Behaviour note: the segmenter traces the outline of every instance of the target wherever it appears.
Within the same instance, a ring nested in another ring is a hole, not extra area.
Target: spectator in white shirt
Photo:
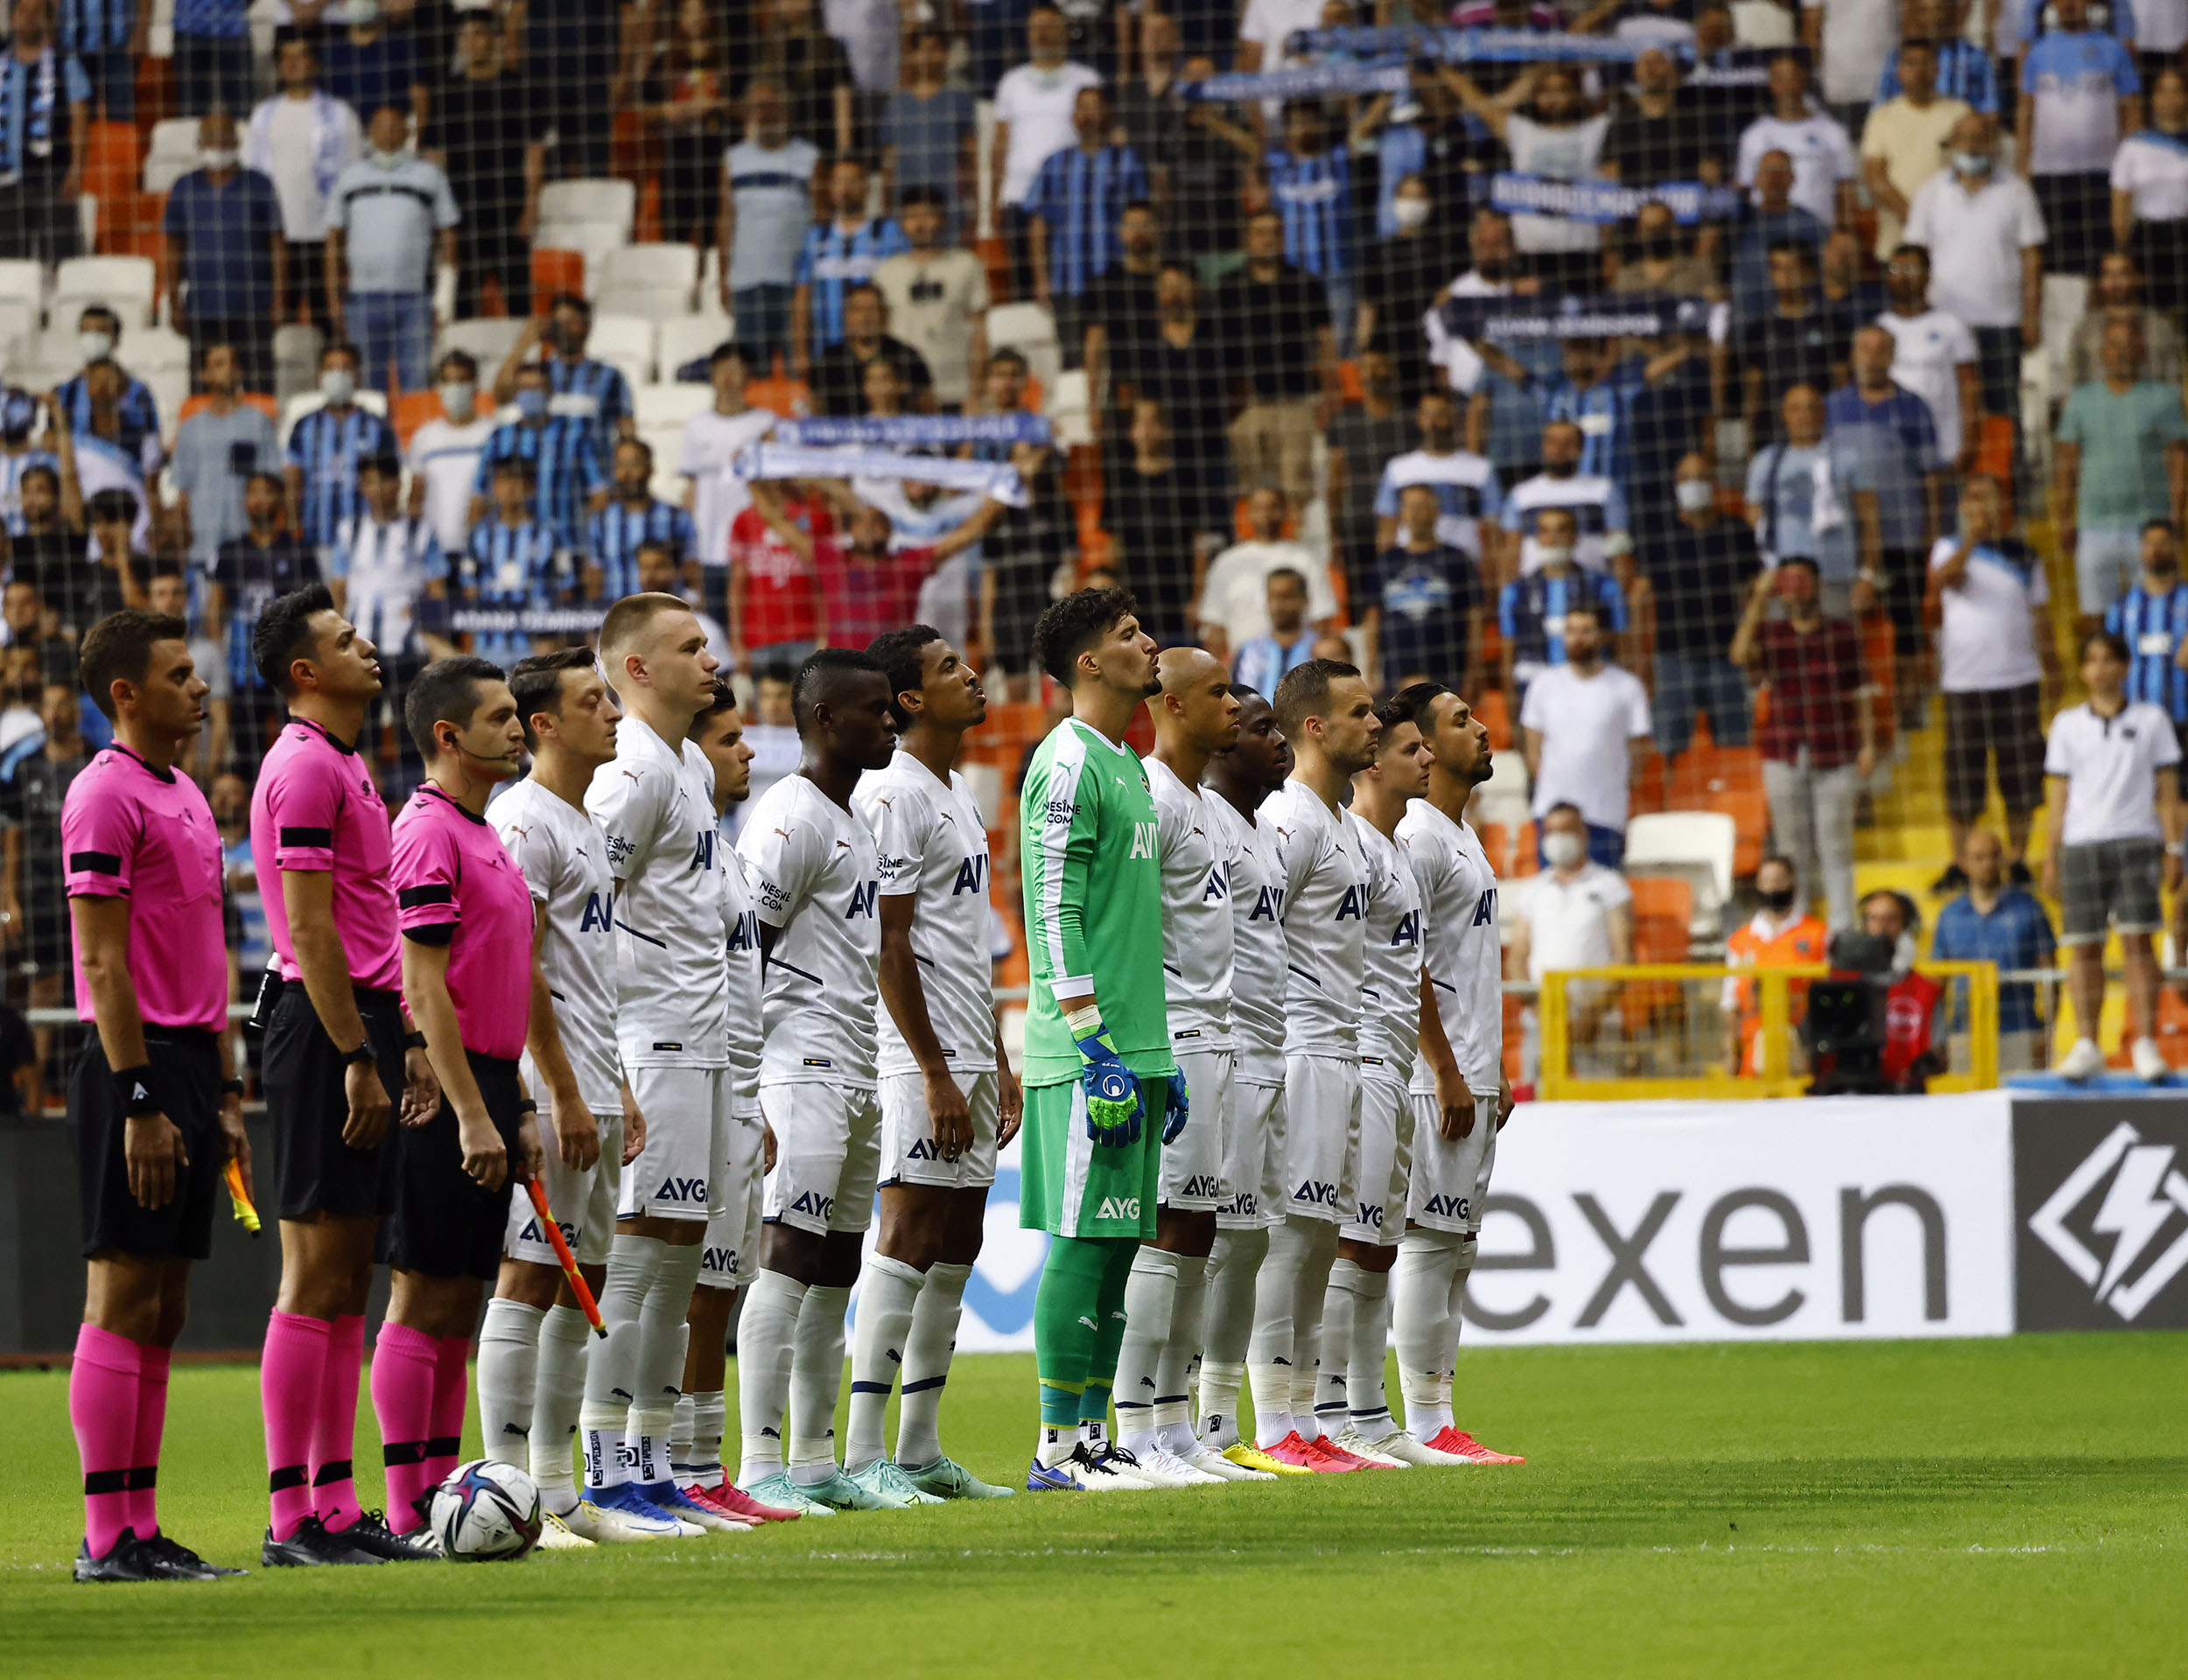
[[[2033,42],[2022,60],[2016,121],[2016,156],[2036,190],[2049,234],[2044,266],[2050,271],[2086,276],[2111,242],[2109,175],[2117,144],[2141,124],[2140,82],[2132,52],[2112,32],[2088,27],[2088,0],[2051,0],[2057,23]]]
[[[324,329],[328,322],[324,261],[328,202],[340,173],[362,154],[362,124],[353,108],[318,87],[319,63],[312,30],[298,29],[277,36],[275,60],[280,91],[255,108],[246,130],[242,163],[271,178],[281,205],[284,235],[288,246],[284,287],[277,304],[282,319],[291,318],[298,295],[312,324]]]
[[[2082,642],[2080,668],[2089,700],[2059,713],[2051,724],[2044,765],[2049,798],[2044,891],[2062,903],[2061,943],[2071,950],[2069,984],[2079,1034],[2058,1069],[2068,1079],[2086,1080],[2102,1071],[2106,1059],[2095,1039],[2106,990],[2103,956],[2108,927],[2120,939],[2126,976],[2132,1063],[2137,1075],[2155,1083],[2170,1071],[2154,1040],[2161,977],[2151,941],[2163,925],[2161,890],[2179,885],[2183,813],[2174,769],[2182,757],[2170,717],[2156,704],[2128,701],[2123,691],[2130,659],[2127,645],[2114,633],[2097,630]]]
[[[2119,251],[2134,251],[2152,286],[2152,302],[2176,314],[2188,300],[2188,72],[2170,66],[2153,75],[2149,87],[2149,127],[2124,139],[2112,161],[2109,177],[2113,241]]]
[[[1801,37],[1820,62],[1822,94],[1840,120],[1851,130],[1859,129],[1901,32],[1896,0],[1805,0],[1800,9]]]
[[[410,512],[430,525],[444,553],[461,551],[468,540],[471,507],[480,455],[499,422],[491,407],[482,414],[478,408],[478,367],[471,354],[453,350],[443,355],[436,370],[442,416],[422,423],[412,435],[406,453],[411,477]]]
[[[1588,855],[1609,869],[1622,864],[1631,786],[1637,766],[1633,744],[1652,735],[1652,715],[1645,689],[1631,673],[1606,661],[1609,634],[1592,606],[1575,604],[1566,608],[1563,634],[1566,662],[1546,668],[1529,684],[1520,711],[1523,751],[1533,792],[1532,810],[1540,826],[1553,807],[1570,802],[1585,818]]]
[[[2046,223],[2029,182],[1996,166],[1997,130],[1994,118],[1973,112],[1956,124],[1950,142],[1952,166],[1923,184],[1911,202],[1904,238],[1932,252],[1943,265],[1932,267],[1931,302],[1966,324],[1975,338],[1984,410],[2018,418],[2021,354],[2041,342],[2042,253],[2046,238]]]
[[[1561,802],[1547,810],[1539,825],[1543,870],[1521,880],[1507,902],[1504,963],[1507,979],[1539,982],[1549,973],[1630,964],[1633,960],[1633,896],[1621,873],[1590,858],[1587,818],[1575,804]],[[1572,1044],[1593,1043],[1619,991],[1615,984],[1569,982],[1564,992]],[[1522,1061],[1531,1066],[1539,1059],[1539,1047],[1532,1043],[1534,1010],[1522,1017],[1530,1032]]]
[[[734,468],[739,455],[772,430],[777,417],[771,410],[750,407],[745,396],[750,368],[746,354],[733,342],[724,342],[708,358],[708,375],[713,396],[712,407],[686,420],[677,469],[689,480],[685,505],[694,518],[698,582],[711,612],[726,618],[730,532],[735,518],[752,504],[748,486]]]
[[[1859,173],[1855,148],[1843,125],[1810,103],[1807,70],[1800,59],[1789,53],[1772,60],[1769,71],[1772,109],[1750,124],[1739,138],[1736,170],[1737,183],[1752,190],[1762,158],[1772,150],[1785,153],[1795,172],[1791,200],[1829,227],[1853,221],[1854,187]]]
[[[1246,505],[1249,538],[1217,554],[1198,584],[1196,618],[1203,644],[1227,663],[1233,654],[1270,632],[1266,606],[1268,575],[1280,569],[1294,570],[1308,581],[1309,622],[1318,634],[1335,621],[1338,608],[1325,565],[1318,562],[1302,544],[1281,536],[1290,505],[1281,491],[1266,486],[1252,494]]]
[[[1041,0],[1027,16],[1027,62],[1006,72],[996,86],[993,102],[994,128],[991,150],[992,179],[1011,257],[1013,295],[1025,298],[1034,296],[1033,270],[1027,216],[1021,208],[1041,167],[1050,154],[1076,144],[1073,114],[1079,90],[1103,86],[1101,75],[1089,66],[1067,60],[1068,26],[1062,12],[1047,0]]]
[[[1891,334],[1896,348],[1890,375],[1894,382],[1920,396],[1929,407],[1936,430],[1939,460],[1956,476],[1972,469],[1984,416],[1976,339],[1968,326],[1957,317],[1932,306],[1930,300],[1931,257],[1923,246],[1903,242],[1892,254],[1884,272],[1891,306],[1875,323]]]

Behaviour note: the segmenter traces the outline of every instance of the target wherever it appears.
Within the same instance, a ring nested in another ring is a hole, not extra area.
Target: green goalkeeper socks
[[[1076,1424],[1098,1338],[1101,1291],[1108,1259],[1108,1240],[1052,1237],[1038,1287],[1034,1320],[1042,1424],[1071,1428]]]

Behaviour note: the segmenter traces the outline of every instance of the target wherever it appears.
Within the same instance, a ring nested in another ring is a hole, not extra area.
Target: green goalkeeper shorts
[[[1119,1148],[1096,1144],[1088,1135],[1084,1093],[1079,1080],[1027,1088],[1023,1096],[1020,1225],[1060,1236],[1152,1240],[1155,1234],[1161,1143],[1162,1080],[1142,1075],[1142,1093],[1149,1110],[1138,1141]]]

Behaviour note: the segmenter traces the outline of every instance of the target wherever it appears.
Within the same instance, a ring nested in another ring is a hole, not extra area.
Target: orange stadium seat
[[[96,195],[103,206],[118,195],[134,192],[139,180],[142,145],[134,122],[102,122],[91,123],[82,176],[82,191]]]
[[[270,394],[247,392],[240,394],[240,401],[258,410],[277,424],[279,419],[279,407],[275,398]],[[177,424],[186,421],[210,405],[212,399],[209,395],[200,393],[187,397],[178,412]]]
[[[584,293],[586,259],[580,252],[550,248],[535,249],[531,255],[531,270],[534,315],[544,318],[550,312],[553,297],[563,292]]]
[[[1513,744],[1511,721],[1506,694],[1500,689],[1486,689],[1471,702],[1473,713],[1488,730],[1491,748],[1501,751],[1509,749]]]

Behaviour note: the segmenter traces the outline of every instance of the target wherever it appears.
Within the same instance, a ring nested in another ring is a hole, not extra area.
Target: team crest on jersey
[[[1474,928],[1495,925],[1497,913],[1497,889],[1491,887],[1484,891],[1478,898],[1476,912],[1470,926]]]
[[[1156,857],[1155,844],[1158,824],[1153,822],[1134,822],[1133,835],[1129,858],[1133,860],[1142,858],[1153,859]]]
[[[878,896],[878,880],[871,880],[853,885],[845,920],[872,919],[876,914]]]
[[[588,893],[586,903],[581,915],[579,934],[598,931],[608,931],[612,924],[608,905],[601,893],[597,891]]]
[[[985,895],[987,890],[989,859],[985,854],[977,854],[962,859],[952,891],[952,897],[966,894]]]

